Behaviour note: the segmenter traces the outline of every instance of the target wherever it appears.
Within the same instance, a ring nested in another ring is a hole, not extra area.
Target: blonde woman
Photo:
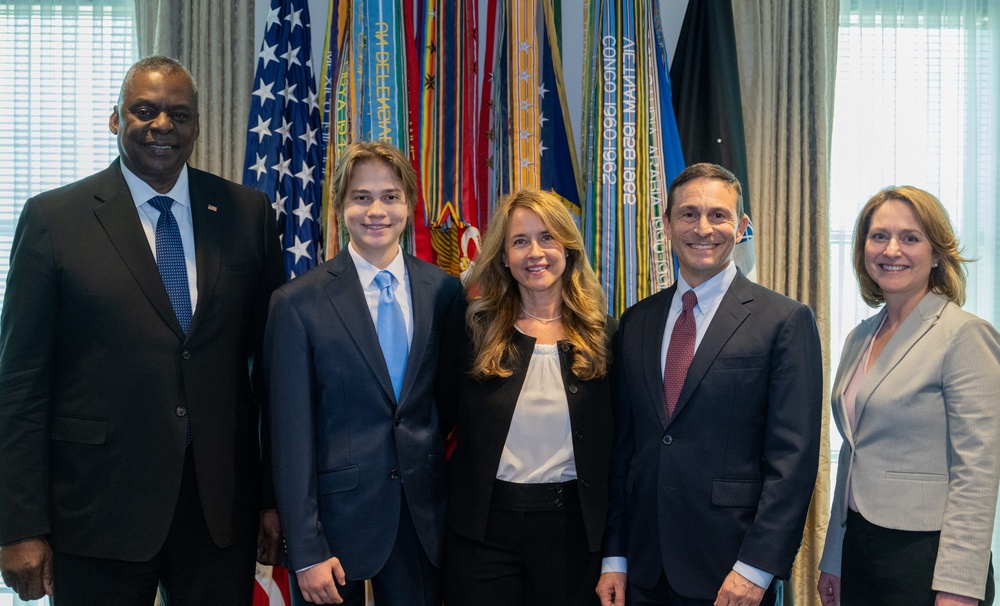
[[[466,290],[472,296],[464,318],[454,318],[442,348],[447,357],[438,397],[443,420],[456,423],[457,447],[450,460],[445,570],[445,600],[448,606],[530,604],[550,606],[597,603],[593,589],[599,575],[601,542],[607,503],[607,482],[612,436],[609,380],[609,339],[617,323],[605,315],[606,301],[588,261],[580,234],[561,200],[552,193],[525,189],[506,198],[495,211]]]

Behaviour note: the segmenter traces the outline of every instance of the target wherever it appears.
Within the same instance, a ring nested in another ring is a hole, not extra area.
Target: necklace
[[[523,304],[520,304],[520,308],[523,313],[529,317],[542,323],[543,324],[547,324],[561,318],[561,314],[554,317],[548,318],[542,318],[534,315],[528,312],[523,306]]]

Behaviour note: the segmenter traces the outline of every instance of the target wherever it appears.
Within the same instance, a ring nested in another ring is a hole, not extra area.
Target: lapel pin
[[[208,209],[213,212],[215,212],[217,211],[217,207],[214,205],[208,205]]]

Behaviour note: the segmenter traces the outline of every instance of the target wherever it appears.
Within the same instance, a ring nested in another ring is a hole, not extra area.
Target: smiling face
[[[124,89],[120,104],[115,106],[109,122],[110,131],[117,135],[118,147],[122,162],[127,168],[160,193],[166,193],[173,187],[184,165],[190,156],[199,133],[198,115],[191,80],[182,72],[139,71],[135,73],[130,85]]]
[[[716,179],[696,178],[676,188],[670,216],[664,218],[672,248],[678,259],[681,273],[690,287],[695,287],[717,274],[729,265],[736,242],[741,238],[749,220],[745,215],[737,220],[737,194],[727,183]]]
[[[895,199],[890,199],[883,202],[873,214],[865,241],[865,269],[881,290],[887,303],[895,299],[901,302],[919,300],[930,290],[930,272],[939,261],[913,207],[909,203]]]
[[[562,287],[562,277],[566,267],[567,254],[564,246],[559,243],[536,213],[523,207],[518,207],[512,211],[508,223],[504,246],[503,261],[508,264],[512,275],[519,286],[523,299],[530,299],[542,294],[560,294]]]
[[[353,168],[345,193],[342,221],[349,232],[351,245],[366,260],[382,270],[387,266],[397,255],[399,239],[406,226],[409,215],[409,210],[402,181],[392,166],[380,160],[367,160],[356,164]]]

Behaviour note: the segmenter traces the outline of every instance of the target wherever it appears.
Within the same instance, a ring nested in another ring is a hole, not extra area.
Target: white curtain
[[[832,360],[839,360],[845,336],[861,320],[874,312],[861,301],[851,265],[852,228],[859,208],[877,191],[887,185],[914,185],[935,194],[948,209],[966,255],[978,259],[970,265],[967,310],[999,325],[997,240],[1000,162],[1000,7],[994,0],[842,0],[834,119],[830,216],[831,230]],[[1000,553],[1000,534],[994,532],[993,550]],[[835,436],[834,452],[839,448],[839,436]]]
[[[134,4],[128,0],[8,0],[0,4],[0,117],[0,303],[3,297],[13,231],[24,202],[30,196],[77,180],[103,169],[118,155],[115,138],[109,131],[108,122],[125,72],[133,61]]]

